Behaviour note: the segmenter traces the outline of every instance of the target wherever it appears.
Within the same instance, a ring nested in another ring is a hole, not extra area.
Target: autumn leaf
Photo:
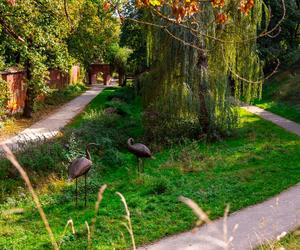
[[[161,1],[157,0],[149,0],[150,5],[155,6],[160,6],[161,5]]]

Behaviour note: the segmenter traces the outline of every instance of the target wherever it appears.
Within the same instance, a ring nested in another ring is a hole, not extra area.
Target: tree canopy
[[[104,11],[103,2],[90,0],[68,1],[50,0],[29,0],[15,1],[9,0],[0,2],[0,35],[1,39],[0,50],[0,65],[2,69],[12,66],[18,66],[25,69],[27,73],[27,95],[25,108],[24,112],[26,116],[31,116],[35,99],[39,93],[47,91],[47,87],[45,81],[47,78],[47,68],[52,67],[67,71],[73,63],[80,63],[83,67],[87,68],[89,64],[95,61],[103,61],[105,58],[105,53],[112,43],[118,42],[119,38],[119,20],[111,14]]]

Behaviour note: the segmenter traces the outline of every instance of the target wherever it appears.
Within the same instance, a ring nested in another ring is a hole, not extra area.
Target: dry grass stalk
[[[90,230],[91,237],[91,239],[95,230],[95,225],[100,204],[103,198],[103,194],[105,190],[107,187],[107,186],[105,183],[99,190],[97,200],[95,206],[95,215],[93,219],[92,218],[91,227],[91,232]],[[92,243],[91,240],[89,246],[88,244],[88,249],[91,250],[92,248]]]
[[[2,212],[2,215],[7,216],[7,215],[18,214],[23,214],[25,210],[22,208],[13,208]]]
[[[229,210],[229,206],[227,206],[224,213],[223,224],[223,239],[221,240],[215,237],[208,235],[202,235],[198,237],[200,239],[211,243],[224,249],[225,250],[229,250],[230,248],[230,243],[232,242],[233,238],[232,236],[228,238],[228,233],[227,222]],[[189,207],[190,207],[195,214],[201,222],[204,222],[211,225],[211,230],[220,235],[222,234],[218,228],[213,226],[212,222],[209,218],[207,214],[199,207],[197,203],[190,199],[182,196],[181,197],[180,195],[179,200],[184,203]],[[234,227],[232,234],[233,233],[237,230],[238,226],[238,224],[237,223]]]
[[[132,246],[133,250],[136,250],[136,246],[134,236],[131,220],[130,216],[130,212],[127,205],[126,201],[124,197],[121,193],[117,192],[116,193],[119,197],[120,195],[121,200],[124,205],[126,211],[126,215],[125,217],[127,221],[128,225],[125,223],[124,225],[127,229],[130,235],[132,243]]]
[[[223,229],[224,241],[226,245],[227,246],[223,249],[228,250],[229,248],[228,232],[227,224],[227,220],[229,211],[229,205],[227,205],[225,209],[223,223]]]
[[[74,224],[72,219],[70,219],[65,226],[63,233],[61,237],[61,240],[59,242],[59,249],[60,249],[63,242],[63,238],[65,235],[68,227],[70,226],[70,227],[72,231],[72,232],[74,236],[76,232],[75,231]]]
[[[203,221],[208,224],[212,222],[211,221],[206,213],[192,200],[188,198],[181,196],[180,195],[179,200],[184,203],[192,209],[195,214],[199,219],[199,220]]]
[[[88,246],[92,245],[91,244],[91,234],[89,225],[87,221],[85,221],[85,223],[87,230],[88,236],[87,234],[88,238]]]
[[[59,248],[55,239],[55,238],[43,209],[38,197],[33,188],[29,178],[26,172],[25,171],[18,162],[15,157],[11,151],[5,144],[1,144],[0,146],[1,146],[4,152],[5,156],[12,164],[18,171],[26,184],[40,215],[42,219],[49,236],[52,245],[55,250],[59,250]]]

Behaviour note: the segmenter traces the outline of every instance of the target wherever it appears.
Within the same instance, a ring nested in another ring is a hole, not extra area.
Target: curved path
[[[227,223],[224,223],[224,219],[222,218],[193,231],[183,233],[165,238],[153,244],[138,248],[138,250],[213,250],[224,249],[249,250],[265,241],[273,240],[289,231],[296,229],[300,224],[300,184],[299,184],[260,204],[254,205],[231,214],[227,219]],[[245,105],[242,108],[267,120],[272,122],[285,129],[300,136],[300,125],[296,123],[264,110],[255,106]],[[226,224],[226,228],[224,231],[224,224]]]
[[[99,85],[93,85],[90,89],[85,92],[71,101],[65,104],[55,112],[51,115],[46,118],[39,121],[15,136],[3,141],[0,141],[0,145],[5,144],[11,148],[11,149],[16,150],[22,145],[35,141],[43,139],[49,139],[55,137],[63,127],[67,125],[75,116],[82,112],[86,105],[92,101],[104,88],[109,86]]]

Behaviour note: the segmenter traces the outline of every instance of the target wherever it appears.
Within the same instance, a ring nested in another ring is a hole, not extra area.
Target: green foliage
[[[58,68],[66,72],[68,72],[72,64],[80,62],[82,67],[88,69],[90,63],[101,61],[105,58],[106,51],[111,43],[116,43],[119,39],[119,21],[110,13],[103,12],[103,2],[96,2],[92,0],[66,1],[66,11],[63,1],[58,0],[50,1],[25,0],[19,1],[15,4],[10,4],[9,1],[2,1],[0,4],[1,11],[0,16],[0,37],[1,41],[0,50],[0,68],[2,68],[2,60],[7,67],[12,66],[19,65],[26,70],[28,79],[26,104],[24,112],[26,116],[31,116],[36,98],[39,94],[50,92],[46,85],[48,68]]]
[[[124,115],[130,115],[130,110],[128,105],[123,103],[118,100],[114,101],[115,100],[108,102],[105,104],[105,107],[110,107],[116,110],[117,114]]]
[[[257,54],[256,40],[251,38],[256,37],[258,28],[261,24],[263,14],[266,10],[262,1],[256,1],[250,16],[241,15],[238,11],[238,1],[227,1],[223,11],[231,14],[231,21],[222,26],[215,23],[215,11],[211,6],[211,2],[203,3],[205,10],[193,16],[193,21],[187,20],[187,28],[175,24],[171,25],[164,20],[156,18],[147,20],[156,24],[168,27],[169,32],[179,39],[170,36],[164,29],[159,30],[155,28],[151,29],[148,37],[149,55],[152,70],[144,74],[138,81],[138,85],[142,92],[144,106],[160,113],[168,114],[167,120],[188,121],[191,125],[198,119],[198,130],[212,138],[219,138],[229,133],[236,126],[238,121],[237,104],[234,99],[242,99],[247,102],[261,95],[262,77],[262,65]],[[196,32],[188,29],[196,26],[202,28]],[[163,9],[165,15],[170,15],[171,9]]]
[[[103,12],[103,1],[96,2],[91,0],[85,0],[80,7],[80,16],[77,27],[70,35],[68,39],[68,47],[71,54],[80,61],[85,68],[89,67],[90,63],[98,62],[102,62],[108,57],[107,52],[112,44],[116,44],[119,40],[120,28],[120,24],[118,20],[109,13]]]
[[[9,95],[8,86],[7,82],[3,80],[0,77],[0,119],[1,117],[1,116],[5,114],[6,112],[7,103]]]
[[[114,69],[118,72],[122,74],[126,73],[128,69],[128,65],[127,63],[130,56],[132,52],[132,50],[126,47],[120,47],[119,44],[115,43],[116,44],[112,44],[112,45],[109,49],[108,59],[112,65]]]
[[[129,1],[123,6],[124,12],[126,17],[124,22],[121,28],[120,43],[120,47],[127,47],[133,50],[133,51],[128,59],[128,69],[129,73],[134,74],[138,74],[144,71],[147,67],[147,36],[148,30],[147,26],[143,26],[127,19],[126,18],[140,18],[147,15],[145,11],[140,9],[136,9],[135,5],[135,1]]]
[[[273,32],[277,35],[275,35],[270,37],[268,36],[260,38],[258,41],[260,57],[265,61],[266,67],[265,65],[267,71],[272,71],[274,68],[274,64],[278,58],[280,59],[282,68],[287,68],[296,63],[300,61],[300,35],[299,31],[300,9],[300,5],[299,1],[295,0],[285,0],[286,15],[283,21],[280,26],[280,31]],[[270,7],[272,12],[272,18],[270,22],[270,28],[274,27],[279,21],[282,17],[283,13],[282,2],[281,0],[269,0],[264,2]]]

